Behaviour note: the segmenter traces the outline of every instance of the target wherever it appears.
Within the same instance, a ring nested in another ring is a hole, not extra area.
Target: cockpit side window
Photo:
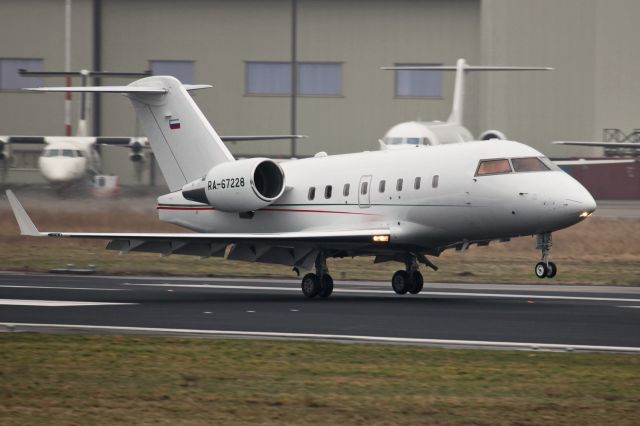
[[[480,161],[476,172],[476,176],[490,175],[511,173],[512,171],[511,166],[508,159],[491,159],[487,160],[482,160]]]
[[[513,168],[516,173],[521,172],[531,172],[546,171],[550,170],[548,166],[543,163],[539,158],[535,157],[528,157],[526,158],[512,158],[511,160]]]
[[[555,171],[562,171],[562,169],[548,158],[549,157],[539,157],[539,158],[550,170]]]

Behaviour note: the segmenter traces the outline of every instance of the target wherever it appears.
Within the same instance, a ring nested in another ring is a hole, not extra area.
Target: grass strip
[[[529,424],[634,425],[640,423],[640,357],[625,355],[434,349],[401,346],[142,337],[17,334],[0,334],[0,423],[4,425],[46,424],[149,424],[441,424],[462,425]]]

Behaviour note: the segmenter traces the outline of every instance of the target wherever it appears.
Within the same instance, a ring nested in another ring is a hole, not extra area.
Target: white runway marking
[[[108,331],[140,333],[181,334],[209,336],[288,339],[295,340],[311,340],[392,343],[414,344],[431,346],[450,347],[467,347],[561,351],[590,351],[613,352],[627,352],[640,353],[640,347],[607,346],[539,343],[519,342],[435,339],[421,338],[410,338],[375,336],[347,335],[296,333],[219,330],[183,329],[134,327],[57,324],[23,323],[0,323],[0,326],[14,331],[25,330],[51,329],[93,331]]]
[[[458,292],[422,291],[420,295],[447,296],[470,297],[495,298],[539,299],[555,300],[592,301],[621,302],[640,303],[640,299],[579,296],[548,295],[526,294],[494,293]],[[197,288],[250,290],[285,291],[296,292],[300,292],[300,288],[288,287],[261,286],[222,285],[206,284],[183,284],[161,283],[124,283],[122,285],[133,286],[168,287]],[[338,288],[334,289],[334,293],[384,294],[389,295],[394,294],[392,290],[373,290],[351,289]]]
[[[75,287],[70,287],[48,286],[44,286],[22,285],[0,285],[0,288],[20,288],[43,289],[48,289],[71,290],[77,290],[100,291],[130,291],[130,289],[125,289],[103,288],[97,288]]]
[[[55,307],[67,307],[90,306],[113,305],[133,305],[137,303],[99,302],[77,301],[63,301],[41,300],[15,299],[0,299],[0,305],[23,306]]]
[[[618,308],[635,308],[640,309],[640,306],[618,306]]]

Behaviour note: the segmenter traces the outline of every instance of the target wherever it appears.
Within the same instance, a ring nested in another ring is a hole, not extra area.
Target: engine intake
[[[487,130],[480,135],[479,139],[483,141],[491,140],[494,139],[501,140],[505,140],[507,139],[504,133],[498,130]]]
[[[263,158],[257,158],[234,161],[220,164],[211,169],[206,176],[182,187],[182,194],[185,199],[210,205],[218,210],[229,212],[250,212],[268,206],[281,196],[285,189],[285,180],[284,173],[279,165],[272,160]]]

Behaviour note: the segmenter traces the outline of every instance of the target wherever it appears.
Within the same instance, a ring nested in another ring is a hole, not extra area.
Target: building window
[[[301,96],[342,96],[342,63],[302,63],[298,65],[298,94]]]
[[[331,185],[327,185],[325,188],[325,192],[324,193],[325,199],[330,199],[332,195],[332,187]]]
[[[310,187],[308,193],[308,199],[310,200],[314,200],[315,196],[315,187]]]
[[[385,191],[386,182],[385,180],[381,180],[379,183],[379,191],[380,193],[384,193]]]
[[[396,189],[398,191],[402,191],[403,185],[403,180],[404,179],[400,178],[397,180]]]
[[[350,184],[348,183],[346,183],[343,188],[343,196],[346,197],[349,195],[350,189]]]
[[[420,189],[421,183],[421,177],[416,177],[414,183],[414,189],[416,190]]]
[[[290,62],[246,62],[246,95],[291,96],[291,67]],[[298,64],[298,84],[297,91],[299,96],[342,96],[342,63],[320,63],[310,62]]]
[[[432,179],[432,188],[437,188],[439,183],[439,175],[434,175]]]
[[[442,72],[434,70],[395,70],[395,97],[433,97],[438,98],[442,97]],[[413,64],[401,63],[394,66],[412,66],[441,65],[439,64]]]
[[[291,95],[291,65],[287,62],[246,62],[246,93],[250,95]]]
[[[38,77],[24,77],[19,74],[19,70],[24,69],[28,71],[43,71],[43,59],[26,59],[0,58],[0,90],[19,90],[30,87],[38,87],[42,86],[42,79]]]
[[[153,75],[167,75],[175,77],[183,84],[193,84],[194,80],[194,61],[172,60],[149,60],[150,69]]]

